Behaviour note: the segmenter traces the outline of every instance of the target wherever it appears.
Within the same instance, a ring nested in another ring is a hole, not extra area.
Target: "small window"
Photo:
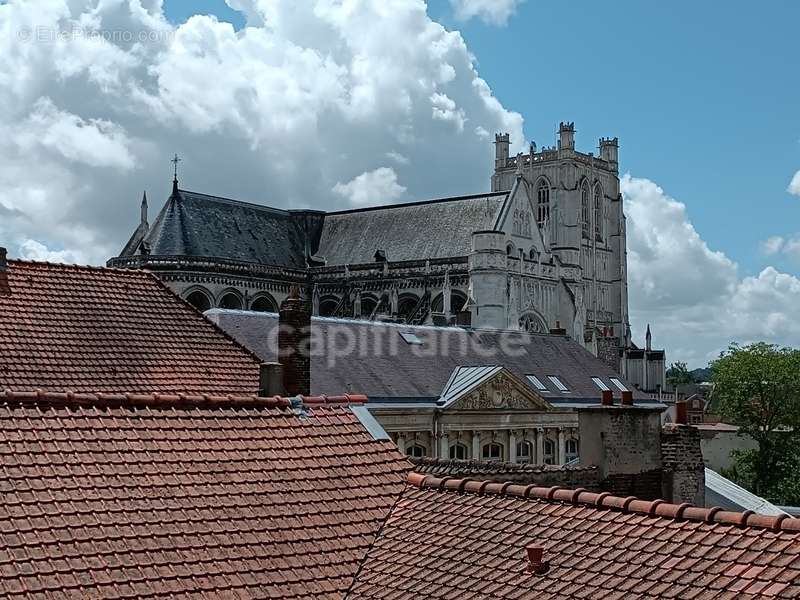
[[[542,391],[549,391],[539,378],[534,375],[527,375],[528,380],[534,385],[537,390]]]
[[[457,443],[449,447],[449,455],[450,459],[454,459],[463,460],[467,459],[468,455],[468,450],[465,444]]]
[[[411,457],[420,458],[426,456],[426,448],[418,444],[413,445],[406,448],[406,455]]]
[[[562,383],[558,377],[554,376],[549,376],[550,381],[556,386],[556,388],[562,392],[567,393],[569,392],[568,388]]]
[[[551,465],[555,465],[555,442],[550,439],[545,439],[543,445],[544,456],[543,459],[544,464]]]
[[[517,443],[516,450],[516,462],[526,464],[532,462],[532,444],[526,441],[522,441]]]
[[[491,443],[483,446],[482,453],[482,458],[485,460],[501,460],[503,455],[503,450],[501,445],[497,443]]]
[[[625,391],[625,392],[629,391],[625,385],[618,379],[611,376],[610,381],[621,391]]]
[[[402,339],[409,344],[416,345],[422,345],[422,341],[415,333],[407,332],[399,332]]]
[[[601,378],[597,377],[592,377],[592,380],[599,389],[603,391],[609,391],[610,389],[602,380]]]
[[[570,462],[577,459],[579,455],[579,443],[577,439],[571,438],[566,440],[565,448],[566,456],[566,462]]]
[[[695,425],[703,423],[703,420],[702,415],[698,414],[689,414],[688,416],[688,420],[689,424]]]

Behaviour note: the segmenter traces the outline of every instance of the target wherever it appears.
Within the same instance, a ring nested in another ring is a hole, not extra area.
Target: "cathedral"
[[[403,323],[564,333],[586,347],[643,390],[656,392],[664,383],[664,352],[650,348],[649,329],[646,349],[639,349],[629,338],[625,219],[619,183],[617,138],[599,140],[599,156],[576,151],[574,123],[560,123],[557,145],[510,156],[509,134],[496,134],[494,171],[489,193],[340,211],[284,210],[180,189],[176,176],[171,196],[150,225],[146,195],[142,202],[140,223],[118,257],[107,261],[110,267],[151,269],[172,289],[201,311],[217,308],[275,312],[294,284],[305,289],[315,316]]]

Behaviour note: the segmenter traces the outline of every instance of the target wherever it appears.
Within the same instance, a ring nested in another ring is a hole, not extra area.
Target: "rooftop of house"
[[[354,600],[407,598],[411,597],[516,599],[523,598],[682,598],[691,599],[799,597],[800,593],[800,518],[772,517],[617,497],[604,493],[447,478],[412,473],[402,499],[395,504],[376,542],[372,546],[347,597]]]
[[[249,394],[258,390],[259,359],[169,290],[156,276],[143,271],[108,269],[11,260],[6,271],[0,272],[0,389],[90,392],[176,393]]]
[[[373,439],[350,404],[365,401],[365,397],[307,398],[292,399],[195,395],[106,395],[0,392],[0,595],[5,598],[57,597],[138,598],[190,597],[217,598],[342,598],[390,509],[405,486],[410,465],[391,442]]]
[[[577,343],[561,335],[449,327],[419,326],[319,317],[312,317],[311,391],[315,394],[345,392],[365,393],[370,399],[370,406],[398,405],[435,408],[448,382],[460,367],[504,367],[554,406],[573,407],[599,403],[602,388],[596,379],[619,397],[623,388],[633,391],[637,404],[663,407],[659,402],[636,390],[607,365]],[[212,309],[205,315],[264,361],[276,361],[278,314]]]
[[[474,231],[492,229],[497,215],[507,196],[507,192],[463,196],[326,213],[319,211],[292,211],[184,190],[178,190],[169,197],[142,239],[138,228],[119,256],[130,257],[140,254],[142,240],[152,256],[204,257],[299,269],[306,267],[306,252],[319,256],[329,265],[374,263],[376,250],[383,250],[388,260],[393,262],[466,256],[470,252],[471,236]]]

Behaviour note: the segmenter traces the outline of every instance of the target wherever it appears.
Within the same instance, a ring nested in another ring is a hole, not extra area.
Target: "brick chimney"
[[[634,404],[633,396],[633,392],[628,390],[629,391],[623,391],[621,395],[621,405],[626,406],[633,406]]]
[[[306,303],[300,296],[300,286],[292,286],[289,296],[282,302],[279,311],[278,356],[278,360],[283,366],[283,388],[287,396],[304,395],[310,395],[310,359],[311,313]]]
[[[603,406],[613,406],[613,390],[603,390],[602,393],[602,402],[601,402]]]
[[[259,388],[258,395],[262,397],[285,396],[285,391],[283,385],[283,365],[275,362],[265,362],[260,365],[259,382]]]
[[[675,423],[681,425],[688,425],[688,403],[684,400],[680,400],[675,402]]]
[[[0,295],[6,295],[10,294],[10,289],[8,279],[8,273],[9,269],[7,259],[7,251],[5,247],[0,247]]]

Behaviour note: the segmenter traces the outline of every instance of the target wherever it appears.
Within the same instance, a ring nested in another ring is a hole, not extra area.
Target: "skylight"
[[[534,375],[527,375],[528,380],[534,385],[537,390],[542,391],[548,391],[545,385],[541,381],[539,378]]]
[[[561,381],[557,376],[549,376],[550,381],[562,392],[567,393],[569,392],[568,388]]]
[[[621,391],[625,392],[629,391],[627,387],[618,379],[613,377],[609,378],[613,384]]]
[[[597,377],[592,377],[592,380],[599,389],[603,391],[609,391],[610,389],[601,378]]]
[[[409,344],[416,345],[422,345],[422,341],[415,333],[407,332],[399,332],[402,339]]]

